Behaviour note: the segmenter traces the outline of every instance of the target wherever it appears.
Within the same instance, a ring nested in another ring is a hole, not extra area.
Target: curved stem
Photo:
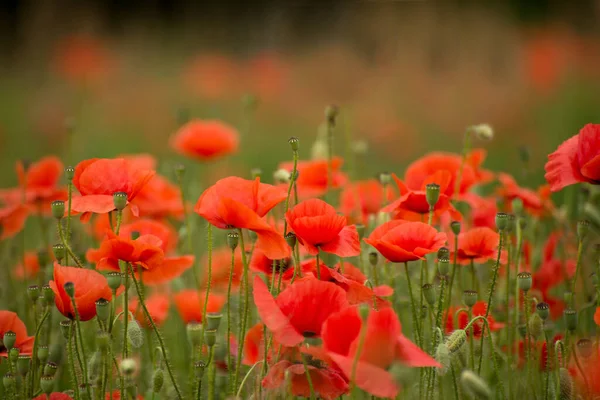
[[[236,396],[238,398],[240,398],[242,390],[246,381],[251,374],[255,367],[259,364],[263,363],[263,361],[261,360],[259,360],[251,367],[242,380]]]
[[[315,399],[315,393],[313,384],[312,379],[310,375],[310,371],[307,364],[305,355],[301,354],[300,356],[302,359],[305,370],[306,375],[310,390],[310,399],[313,400]]]
[[[74,253],[66,239],[65,235],[62,228],[62,223],[60,219],[57,224],[58,226],[58,232],[61,242],[65,248],[67,252],[67,254],[71,256],[78,267],[83,268],[83,264],[81,262]]]

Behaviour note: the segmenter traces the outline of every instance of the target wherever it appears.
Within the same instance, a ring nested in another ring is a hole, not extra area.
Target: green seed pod
[[[99,321],[104,322],[106,323],[110,317],[111,310],[110,309],[110,302],[104,298],[100,298],[95,302],[96,310],[97,317]]]
[[[42,392],[46,394],[48,396],[53,392],[55,379],[54,376],[45,375],[41,377],[40,382],[40,386],[42,390]]]
[[[299,149],[299,139],[296,137],[291,137],[287,140],[290,145],[293,151],[293,152],[297,152]]]
[[[537,340],[543,333],[543,328],[544,324],[542,319],[539,314],[535,313],[536,314],[531,315],[529,321],[529,328],[530,334],[533,338]]]
[[[18,357],[17,362],[17,370],[20,375],[23,376],[27,375],[30,369],[31,365],[31,357],[29,356],[22,355]]]
[[[43,371],[43,375],[46,376],[50,376],[54,377],[55,373],[56,374],[58,367],[59,366],[55,363],[51,361],[48,361],[44,366]]]
[[[452,232],[456,235],[460,234],[461,228],[461,222],[459,221],[452,221],[450,225]]]
[[[214,312],[216,313],[207,313],[206,316],[206,329],[211,330],[218,330],[222,318],[222,314],[220,313]]]
[[[463,388],[470,396],[476,399],[488,399],[492,398],[492,393],[487,383],[481,378],[472,371],[468,370],[464,370],[461,374],[460,380]]]
[[[14,375],[13,374],[9,372],[4,375],[3,380],[3,385],[6,391],[10,392],[14,392],[14,391],[16,387],[16,379]]]
[[[426,200],[431,210],[432,209],[433,209],[437,203],[439,199],[440,193],[440,187],[438,184],[434,183],[430,183],[426,185]]]
[[[48,285],[44,285],[42,288],[42,295],[47,305],[51,305],[54,302],[55,294],[51,287]]]
[[[116,210],[122,210],[127,206],[128,196],[127,198],[127,193],[123,192],[115,192],[113,195],[113,203]]]
[[[442,367],[438,369],[439,376],[444,376],[451,367],[451,359],[450,352],[447,345],[444,343],[442,343],[436,347],[435,359],[440,363]]]
[[[577,323],[578,321],[577,316],[577,312],[573,309],[568,308],[564,312],[564,316],[567,329],[573,332],[577,329]]]
[[[581,357],[588,359],[593,353],[593,344],[591,340],[586,338],[582,339],[580,339],[577,343],[577,349]]]
[[[37,285],[30,285],[27,290],[27,292],[28,296],[33,303],[35,303],[38,299],[40,295],[41,291],[39,286]]]
[[[56,200],[51,202],[51,210],[52,214],[55,219],[60,220],[64,217],[65,211],[65,202],[61,200]]]
[[[519,288],[524,292],[528,292],[531,289],[532,285],[532,277],[531,273],[527,272],[519,272],[517,276]]]
[[[65,176],[69,182],[73,180],[75,171],[75,168],[71,166],[67,166],[65,169]]]
[[[109,272],[106,277],[107,279],[109,288],[113,291],[115,291],[121,286],[122,282],[122,273],[118,272]]]
[[[13,348],[16,341],[16,333],[12,331],[6,331],[4,334],[2,342],[3,342],[5,348],[10,351]]]
[[[191,322],[186,325],[187,336],[189,341],[192,346],[199,346],[202,342],[202,324],[195,322]]]
[[[587,235],[589,231],[589,228],[590,224],[588,220],[579,220],[577,224],[577,236],[579,241],[582,241]]]
[[[20,349],[15,347],[14,347],[8,352],[9,356],[9,361],[13,363],[16,363],[19,357],[20,353]]]
[[[65,258],[66,254],[66,249],[64,245],[59,243],[60,244],[54,244],[52,248],[54,256],[59,263]]]
[[[61,332],[62,332],[64,338],[67,340],[69,339],[72,323],[73,322],[69,319],[65,319],[67,320],[62,320],[60,323]]]
[[[436,293],[435,288],[433,285],[429,284],[424,284],[422,287],[423,294],[427,302],[430,306],[434,305],[436,301]]]
[[[462,298],[463,302],[466,306],[470,308],[474,306],[476,303],[478,299],[478,295],[477,291],[473,290],[464,290]]]
[[[233,251],[237,248],[239,241],[239,236],[238,232],[234,231],[230,231],[227,235],[227,243],[230,249]]]
[[[72,299],[74,299],[75,295],[75,286],[73,282],[66,282],[63,286],[64,289],[67,295]]]
[[[37,356],[40,363],[40,364],[44,364],[47,360],[49,355],[49,350],[48,346],[44,345],[40,345],[38,348]]]
[[[539,316],[545,321],[548,317],[550,313],[550,307],[548,303],[544,302],[541,302],[536,305],[536,309]]]
[[[194,366],[197,378],[202,379],[206,367],[206,363],[203,361],[198,361],[194,363]]]
[[[216,330],[209,330],[207,329],[204,334],[205,340],[206,345],[210,347],[214,346],[216,342],[217,337],[217,333]]]
[[[495,220],[496,226],[499,231],[503,231],[506,229],[508,222],[508,216],[505,212],[500,212],[496,214]]]
[[[137,349],[141,348],[144,342],[144,336],[141,328],[138,323],[135,319],[131,319],[128,324],[127,329],[127,335],[129,342],[133,348]]]
[[[292,232],[288,232],[285,236],[285,239],[287,243],[292,249],[296,246],[297,240],[297,239],[296,235]]]
[[[446,247],[442,247],[438,250],[437,254],[437,258],[440,259],[445,258],[449,258],[450,254],[450,252],[448,248]]]
[[[461,329],[456,329],[458,330],[453,331],[451,335],[446,339],[446,345],[451,354],[456,353],[463,346],[467,339],[467,335],[465,330]]]
[[[450,262],[448,258],[439,258],[438,261],[438,270],[440,275],[444,277],[448,274],[449,270],[449,266]]]
[[[368,256],[369,260],[369,262],[371,265],[372,266],[376,266],[378,262],[378,253],[376,252],[370,252]]]
[[[159,393],[161,390],[163,386],[164,382],[164,373],[162,369],[156,369],[154,372],[152,377],[153,393]]]
[[[559,375],[560,396],[560,400],[570,400],[574,399],[575,392],[573,382],[569,372],[566,368],[560,368]]]

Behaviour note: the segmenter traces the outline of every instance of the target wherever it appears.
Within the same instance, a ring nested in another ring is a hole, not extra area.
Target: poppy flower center
[[[312,338],[316,337],[317,334],[315,332],[309,331],[304,331],[303,334],[304,337],[307,338]]]
[[[291,261],[288,257],[288,259],[283,259],[275,261],[274,268],[275,271],[279,273],[283,273],[287,271],[290,267],[291,265]]]

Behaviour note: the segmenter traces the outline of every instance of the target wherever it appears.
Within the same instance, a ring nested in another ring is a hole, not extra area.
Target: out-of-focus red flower
[[[270,102],[276,100],[285,88],[288,81],[289,69],[288,64],[283,61],[280,55],[272,52],[263,52],[250,60],[248,68],[249,75],[249,82],[251,93],[257,94],[260,100]]]
[[[527,81],[540,94],[548,94],[560,84],[561,80],[565,75],[567,65],[567,61],[571,56],[564,51],[565,47],[561,42],[562,38],[557,35],[555,31],[550,31],[546,32],[538,32],[528,37],[524,44],[523,66]]]
[[[231,249],[228,247],[223,247],[214,250],[212,254],[211,283],[211,291],[221,291],[227,289],[230,274],[232,266],[232,258]],[[240,284],[243,272],[243,261],[241,255],[241,249],[238,247],[235,252],[235,256],[233,260],[232,290],[236,291]],[[208,258],[206,254],[202,259],[202,263],[204,274],[202,278],[202,284],[206,286],[208,275]],[[255,249],[254,253],[262,252],[259,249]]]
[[[171,139],[170,143],[172,148],[177,152],[188,157],[204,161],[214,160],[235,152],[237,150],[239,142],[239,134],[234,128],[220,121],[212,120],[192,120],[180,128]]]
[[[498,249],[500,238],[499,234],[490,228],[484,227],[476,227],[465,232],[461,232],[458,237],[458,249],[453,250],[456,252],[457,260],[460,264],[467,265],[472,262],[479,263],[483,263],[489,260],[496,260],[498,255]],[[505,263],[507,255],[502,252],[500,262]],[[451,259],[455,256],[452,254]]]
[[[392,308],[385,308],[379,311],[371,311],[365,324],[355,307],[350,307],[331,316],[325,323],[322,336],[324,347],[327,353],[348,379],[352,379],[356,359],[358,360],[354,373],[354,382],[357,386],[371,394],[380,397],[395,397],[399,389],[393,377],[387,370],[396,360],[410,367],[440,367],[439,363],[402,334],[400,323]],[[360,348],[361,335],[364,335]]]
[[[445,328],[447,333],[450,333],[456,329],[463,329],[468,325],[469,321],[467,312],[463,310],[456,316],[458,325],[456,325],[454,320],[455,314],[458,309],[457,307],[450,307],[449,311],[447,314],[446,326]],[[487,305],[484,301],[478,301],[472,308],[473,317],[481,316],[485,316]],[[489,326],[491,331],[497,331],[503,328],[505,325],[496,321],[490,313],[488,319]],[[474,337],[480,337],[484,326],[483,322],[479,321],[472,324]]]
[[[530,189],[520,187],[511,175],[504,173],[498,174],[498,179],[502,186],[498,189],[498,193],[504,200],[507,206],[507,211],[511,212],[512,206],[512,201],[519,198],[522,202],[525,209],[530,213],[534,215],[540,216],[553,209],[553,205],[549,197],[542,197],[544,189],[542,187],[542,193],[534,191]]]
[[[107,393],[105,397],[106,400],[120,400],[121,398],[121,394],[120,390],[115,390],[111,393]],[[138,400],[142,400],[144,399],[143,396],[139,395],[138,395],[136,399]]]
[[[17,204],[15,205],[11,205],[0,208],[0,224],[1,228],[0,239],[2,240],[13,237],[20,232],[23,228],[30,212],[28,206],[21,204]]]
[[[587,393],[591,396],[588,398],[594,398],[600,395],[600,352],[598,351],[598,347],[594,346],[593,354],[586,358],[579,356],[579,361],[586,379],[583,377],[581,372],[577,366],[572,356],[571,361],[568,367],[574,381],[576,387],[577,393]]]
[[[191,289],[178,292],[173,296],[176,307],[182,319],[185,323],[196,322],[201,323],[205,304],[206,294],[205,292],[198,293],[196,290]],[[206,305],[207,313],[215,312],[219,312],[225,303],[226,300],[224,296],[217,294],[209,294],[208,301]]]
[[[40,270],[39,257],[37,252],[29,251],[25,253],[24,259],[24,263],[18,264],[14,271],[14,275],[17,279],[24,280],[34,279],[38,274]]]
[[[49,395],[49,396],[45,394],[40,395],[34,398],[33,400],[74,400],[69,395],[64,393],[58,392],[54,392]]]
[[[231,96],[236,84],[236,64],[230,59],[221,55],[201,55],[192,60],[184,73],[186,87],[192,90],[194,94],[205,97],[209,99],[222,99]]]
[[[421,222],[409,222],[401,220],[393,220],[377,227],[365,241],[374,247],[389,261],[399,263],[413,261],[421,259],[427,254],[435,252],[445,244],[446,240],[446,234],[438,231],[429,225]]]
[[[264,282],[257,276],[254,281],[254,299],[260,318],[272,333],[275,340],[282,345],[291,347],[302,343],[305,338],[320,337],[323,323],[332,314],[348,306],[345,292],[339,287],[332,283],[309,279],[294,283],[281,292],[276,299],[273,298]]]
[[[487,227],[491,229],[496,229],[496,216],[499,210],[497,206],[496,199],[489,197],[488,198],[480,196],[474,193],[466,193],[462,199],[471,207],[471,213],[470,218],[473,227]]]
[[[183,205],[179,188],[174,184],[170,182],[167,178],[157,174],[139,191],[136,197],[130,203],[138,208],[140,216],[154,218],[160,218],[173,217],[179,219],[183,217]]]
[[[0,337],[3,337],[6,332],[12,331],[16,335],[14,347],[19,349],[21,355],[31,355],[33,350],[34,336],[27,336],[27,329],[25,325],[19,318],[17,314],[13,312],[5,310],[0,310]],[[0,344],[0,357],[8,357],[8,353],[6,347],[2,344]]]
[[[326,160],[299,161],[297,165],[298,177],[295,183],[298,193],[299,199],[304,199],[321,196],[327,192],[328,188],[332,189],[339,188],[345,185],[348,180],[347,175],[340,171],[343,161],[340,157],[334,157],[330,163]],[[283,162],[278,167],[287,170],[291,173],[293,170],[293,162]],[[328,183],[328,171],[330,164],[332,169],[332,182]]]
[[[360,255],[360,244],[357,231],[354,225],[348,226],[346,217],[337,213],[334,207],[319,199],[309,199],[300,203],[287,212],[285,216],[290,228],[296,235],[299,241],[305,248],[309,254],[316,255],[319,250],[337,255],[340,257],[350,257]]]
[[[262,250],[270,259],[285,259],[290,253],[290,249],[282,235],[262,218],[274,207],[288,196],[285,190],[260,182],[259,178],[253,181],[235,177],[229,177],[220,180],[212,186],[205,190],[196,204],[194,211],[204,218],[210,223],[220,229],[228,229],[232,227],[251,230],[257,233],[257,239],[256,246]]]
[[[168,314],[170,303],[168,296],[162,293],[155,293],[144,299],[145,304],[150,316],[156,325],[161,326],[166,319]],[[141,307],[137,298],[129,300],[129,311],[133,313],[137,321],[143,326],[147,328],[152,327]]]
[[[81,321],[88,321],[96,316],[96,307],[95,302],[102,298],[110,301],[112,298],[112,292],[108,285],[107,279],[97,271],[88,269],[64,266],[54,263],[54,280],[49,281],[49,284],[55,294],[55,303],[59,311],[66,317],[71,319],[75,319],[75,314],[71,298],[65,291],[64,286],[66,282],[73,282],[75,289],[75,302],[79,316]]]
[[[79,84],[85,84],[94,83],[107,76],[113,66],[113,62],[112,57],[102,43],[96,38],[85,36],[70,36],[61,41],[56,49],[55,58],[55,64],[57,72],[65,78]]]
[[[385,189],[378,180],[374,179],[353,182],[345,185],[340,196],[340,210],[352,220],[366,224],[369,215],[377,214],[386,203],[393,200],[394,194],[392,190]]]
[[[564,142],[552,153],[548,157],[548,161],[545,166],[545,177],[550,186],[552,192],[558,191],[567,186],[580,182],[587,182],[593,184],[600,184],[600,154],[598,150],[600,147],[600,124],[586,124],[577,134]]]
[[[80,162],[76,167],[73,183],[82,195],[73,197],[72,202],[72,213],[82,213],[81,218],[85,220],[90,218],[91,213],[103,214],[115,210],[113,197],[113,193],[122,192],[126,194],[128,202],[132,201],[140,191],[154,176],[155,171],[137,168],[136,162],[122,158],[115,159],[91,159]],[[136,217],[139,213],[138,207],[130,204],[131,211]]]
[[[594,314],[594,321],[596,325],[600,326],[600,307],[597,307]]]

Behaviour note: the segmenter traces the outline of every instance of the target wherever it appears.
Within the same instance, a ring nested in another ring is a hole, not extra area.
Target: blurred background
[[[197,2],[148,0],[144,1],[9,0],[0,4],[0,168],[0,184],[15,183],[14,164],[17,159],[34,160],[45,154],[58,154],[70,165],[92,155],[112,157],[122,153],[151,152],[168,164],[178,158],[167,148],[168,138],[187,117],[219,118],[239,128],[242,136],[241,152],[212,169],[210,180],[235,173],[246,177],[253,166],[272,172],[280,161],[291,159],[287,138],[294,135],[301,139],[301,156],[308,158],[327,104],[338,104],[342,112],[336,135],[335,153],[361,162],[354,178],[364,178],[384,169],[400,173],[408,163],[430,150],[461,151],[463,131],[470,124],[489,123],[496,129],[494,141],[474,144],[488,148],[487,166],[516,174],[528,165],[529,174],[519,179],[521,183],[542,183],[545,158],[563,140],[576,133],[587,122],[597,122],[600,109],[600,1],[398,1],[376,0],[303,1]],[[366,142],[369,152],[357,155],[352,152],[363,150]]]

